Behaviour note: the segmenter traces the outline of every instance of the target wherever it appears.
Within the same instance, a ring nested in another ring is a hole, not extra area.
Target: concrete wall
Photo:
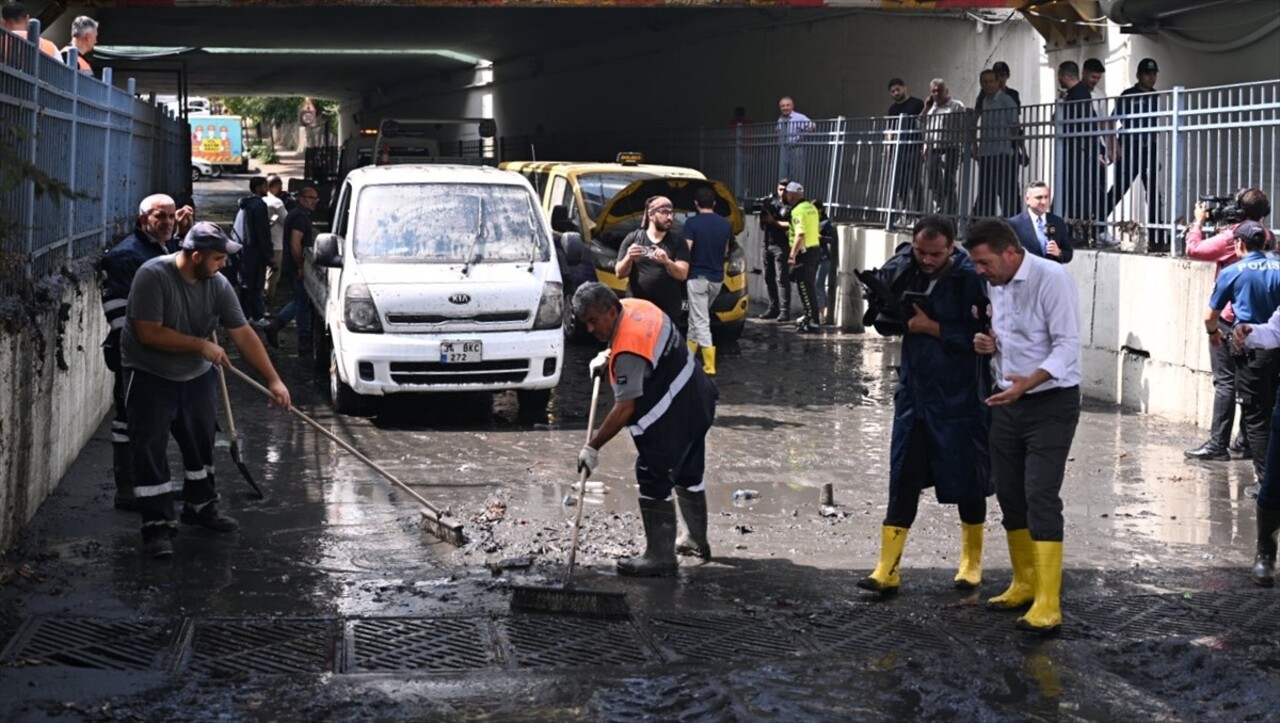
[[[1083,393],[1089,398],[1121,405],[1126,410],[1157,415],[1173,421],[1208,427],[1212,406],[1212,390],[1207,341],[1201,324],[1213,286],[1214,268],[1211,263],[1178,259],[1081,250],[1067,266],[1080,291]],[[842,227],[841,254],[849,254],[858,269],[878,268],[909,235],[868,228]],[[863,308],[858,301],[856,315],[860,317]]]
[[[0,395],[0,468],[5,471],[0,483],[0,550],[6,549],[61,479],[110,408],[111,380],[99,347],[107,332],[96,284],[87,278],[73,282],[61,277],[48,290],[49,301],[30,313],[20,309],[0,327],[0,388],[6,391]]]

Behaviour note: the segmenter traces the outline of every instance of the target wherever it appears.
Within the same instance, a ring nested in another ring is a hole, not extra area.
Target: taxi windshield
[[[657,177],[654,173],[636,170],[634,171],[610,171],[580,174],[577,178],[589,220],[596,221],[604,207],[616,194],[636,180]]]

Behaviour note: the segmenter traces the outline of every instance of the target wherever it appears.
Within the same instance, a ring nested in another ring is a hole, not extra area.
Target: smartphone
[[[920,292],[907,291],[902,293],[902,305],[910,312],[913,304],[924,308],[927,304],[928,294]]]

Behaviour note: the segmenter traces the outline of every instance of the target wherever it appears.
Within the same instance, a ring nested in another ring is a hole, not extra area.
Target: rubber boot
[[[113,474],[116,487],[113,504],[114,508],[127,511],[138,511],[132,478],[132,448],[130,442],[114,442],[112,446],[113,450]]]
[[[1020,608],[1032,603],[1035,597],[1036,571],[1033,545],[1028,528],[1007,531],[1007,536],[1013,577],[1009,588],[1000,595],[989,599],[986,604],[988,609],[997,610],[1008,610]]]
[[[1277,554],[1277,532],[1280,528],[1280,512],[1274,511],[1268,511],[1256,506],[1257,531],[1257,553],[1252,571],[1252,580],[1257,585],[1265,587],[1273,587],[1275,583],[1275,577],[1274,573]]]
[[[982,560],[984,537],[984,525],[980,523],[974,524],[962,523],[962,547],[959,568],[958,572],[954,579],[955,588],[968,590],[976,588],[981,584],[982,576]]]
[[[1033,605],[1017,622],[1017,627],[1022,630],[1044,634],[1055,633],[1060,629],[1062,621],[1060,606],[1060,594],[1062,574],[1063,542],[1034,541],[1034,553],[1036,574],[1035,599]]]
[[[675,490],[680,513],[688,531],[676,540],[676,552],[681,555],[697,557],[705,561],[711,559],[711,553],[707,535],[707,525],[708,517],[705,491],[692,492],[678,486]]]
[[[901,558],[910,528],[888,526],[882,526],[882,543],[878,563],[870,575],[856,583],[859,588],[885,595],[896,593],[900,585],[899,571]]]
[[[671,500],[657,500],[640,497],[639,504],[645,531],[646,549],[642,557],[620,560],[616,563],[618,575],[642,577],[657,577],[674,576],[678,568],[675,553],[676,520],[674,506]]]
[[[699,347],[698,343],[691,339],[687,339],[686,343],[689,350],[690,354],[696,358],[697,352]]]
[[[709,376],[716,376],[716,350],[714,346],[707,346],[702,348],[703,369],[705,374]]]

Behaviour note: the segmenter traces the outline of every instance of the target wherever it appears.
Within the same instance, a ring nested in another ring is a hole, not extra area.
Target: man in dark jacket
[[[192,224],[192,210],[188,205],[178,210],[172,197],[162,194],[154,194],[142,199],[135,231],[110,250],[99,263],[99,281],[104,312],[109,329],[107,337],[102,346],[105,363],[114,374],[113,399],[115,409],[112,422],[113,470],[116,487],[114,505],[117,509],[136,510],[131,471],[131,445],[125,403],[125,390],[120,359],[120,344],[121,330],[126,322],[126,309],[130,287],[137,270],[148,260],[177,250],[176,228],[183,234]]]
[[[1008,219],[1008,223],[1017,235],[1021,244],[1029,253],[1065,264],[1073,259],[1073,248],[1065,219],[1049,211],[1052,205],[1052,193],[1044,181],[1035,181],[1028,186],[1024,196],[1025,207],[1024,211]]]
[[[882,528],[882,543],[878,563],[870,575],[857,583],[860,588],[886,595],[898,591],[900,561],[910,527],[915,520],[920,493],[933,485],[939,503],[959,505],[962,547],[955,587],[972,589],[982,581],[981,561],[987,496],[993,493],[986,448],[990,416],[983,401],[989,392],[988,358],[973,351],[972,338],[985,327],[978,317],[984,316],[987,305],[983,283],[965,252],[955,247],[955,227],[943,216],[925,216],[913,228],[912,252],[914,267],[903,298],[911,309],[903,341],[890,450],[889,502]]]
[[[250,178],[250,195],[241,199],[234,231],[243,248],[239,256],[239,284],[238,293],[244,314],[250,321],[262,319],[265,312],[265,299],[264,295],[266,268],[273,255],[270,213],[264,198],[267,192],[267,178],[260,176]]]

